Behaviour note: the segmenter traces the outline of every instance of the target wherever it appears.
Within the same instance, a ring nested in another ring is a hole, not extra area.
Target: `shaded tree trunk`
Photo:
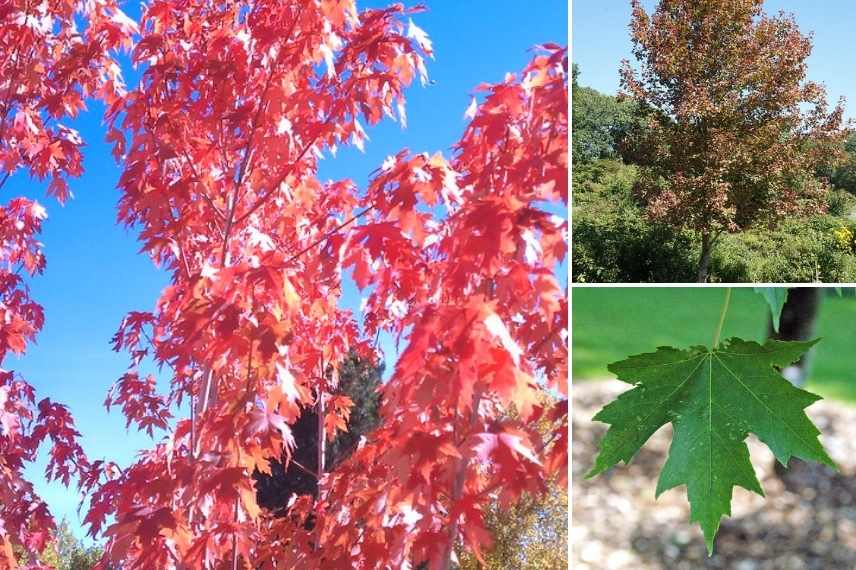
[[[772,318],[768,318],[768,337],[780,340],[797,341],[805,341],[811,339],[814,334],[815,325],[823,292],[821,288],[809,287],[789,288],[788,296],[781,313],[779,330],[778,334],[773,328]],[[814,350],[810,350],[801,357],[799,361],[782,369],[782,375],[795,386],[802,386],[807,379],[809,364]],[[774,465],[774,471],[780,478],[784,476],[787,468],[775,460]],[[790,461],[800,461],[796,457]]]
[[[816,321],[823,291],[819,288],[809,287],[799,287],[790,289],[781,314],[779,330],[777,334],[773,328],[772,319],[768,319],[768,337],[780,340],[793,341],[803,341],[810,340],[814,333]],[[783,376],[796,386],[802,386],[807,378],[808,366],[813,351],[809,351],[797,362],[783,369]]]
[[[702,243],[697,278],[697,283],[706,283],[708,279],[709,266],[711,260],[714,242],[709,232],[702,232]]]
[[[361,437],[366,435],[379,424],[380,395],[377,390],[380,386],[383,368],[351,354],[343,363],[339,373],[339,384],[337,392],[351,398],[353,404],[347,432],[341,432],[329,443],[324,438],[324,404],[320,402],[315,407],[303,409],[301,415],[291,427],[296,446],[292,453],[291,461],[271,459],[271,475],[254,472],[257,499],[260,506],[280,516],[286,515],[286,506],[292,494],[317,497],[319,480],[323,474],[348,457],[356,448]],[[314,527],[314,518],[307,521],[307,529]]]

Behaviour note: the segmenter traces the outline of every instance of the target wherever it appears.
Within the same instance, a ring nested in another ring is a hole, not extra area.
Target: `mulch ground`
[[[576,570],[685,570],[702,568],[740,570],[821,570],[856,569],[856,407],[824,400],[808,408],[808,413],[822,431],[824,445],[840,468],[839,472],[810,463],[792,461],[790,469],[777,471],[772,453],[751,435],[748,444],[757,476],[766,494],[766,499],[737,487],[734,492],[731,517],[723,519],[712,557],[708,557],[699,526],[689,524],[689,509],[684,486],[668,491],[655,501],[656,480],[667,453],[671,432],[670,425],[657,432],[628,466],[622,464],[593,479],[584,480],[606,426],[590,420],[600,408],[629,386],[617,381],[575,383],[573,387],[573,423],[572,567]]]

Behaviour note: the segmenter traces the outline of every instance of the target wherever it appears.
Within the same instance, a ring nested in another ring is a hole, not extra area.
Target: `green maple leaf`
[[[654,432],[667,423],[673,423],[674,433],[667,460],[661,472],[656,495],[680,485],[686,485],[692,521],[700,524],[710,553],[722,516],[729,516],[733,486],[739,486],[764,496],[754,471],[745,442],[748,433],[753,433],[770,448],[780,462],[786,466],[791,456],[819,462],[835,468],[834,464],[818,440],[819,431],[805,414],[804,409],[821,398],[792,385],[779,374],[778,369],[796,361],[816,342],[789,342],[769,340],[763,345],[734,338],[721,344],[714,350],[699,346],[684,350],[661,346],[655,353],[640,354],[608,366],[621,380],[636,385],[601,410],[594,419],[611,425],[600,444],[600,451],[587,477],[595,476],[623,460],[627,464]]]
[[[754,287],[754,291],[762,296],[765,300],[770,308],[773,326],[775,332],[779,333],[780,317],[788,296],[788,289],[777,287]]]

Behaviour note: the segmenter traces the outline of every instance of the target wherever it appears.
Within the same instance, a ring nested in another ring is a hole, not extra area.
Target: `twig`
[[[376,207],[372,205],[359,212],[346,221],[340,224],[327,232],[319,238],[283,262],[283,266],[287,266],[304,254],[327,239],[340,230],[349,225]]]

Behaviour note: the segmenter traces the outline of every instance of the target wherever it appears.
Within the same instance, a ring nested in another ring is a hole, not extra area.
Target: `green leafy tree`
[[[537,496],[527,492],[516,505],[504,505],[498,496],[492,500],[485,511],[486,526],[493,538],[492,546],[481,554],[481,559],[462,548],[457,549],[461,570],[502,570],[514,568],[520,570],[565,570],[568,566],[568,494],[566,485],[555,478],[547,481],[547,492]],[[544,418],[539,424],[539,431],[543,437],[551,437],[551,422]],[[546,402],[548,407],[556,403],[548,398]],[[512,412],[509,416],[513,418],[517,415]]]
[[[352,355],[343,364],[340,372],[339,393],[348,396],[353,403],[350,413],[347,431],[341,432],[326,446],[326,465],[333,467],[351,454],[361,439],[378,425],[380,400],[378,391],[383,373],[383,364],[377,365],[356,355]]]
[[[72,532],[66,521],[62,521],[57,528],[53,543],[46,548],[40,560],[41,564],[57,570],[91,570],[101,558],[103,549],[97,545],[85,546]]]
[[[291,460],[287,463],[276,461],[271,462],[271,474],[267,475],[257,472],[255,475],[258,503],[269,510],[284,512],[284,508],[293,494],[317,496],[318,483],[318,415],[314,409],[306,408],[291,428],[296,444]],[[325,447],[325,465],[328,470],[347,457],[357,446],[361,438],[378,425],[380,399],[377,390],[381,384],[383,367],[352,353],[339,370],[339,383],[337,393],[348,397],[353,402],[346,431],[340,431]]]
[[[621,142],[634,119],[634,105],[628,101],[619,101],[616,97],[604,94],[592,88],[579,85],[577,81],[579,70],[576,64],[573,69],[572,84],[572,108],[573,112],[572,131],[572,160],[574,165],[587,163],[598,159],[618,157]]]
[[[811,39],[801,34],[791,15],[768,16],[763,10],[763,0],[662,0],[651,15],[643,9],[640,0],[632,0],[631,37],[638,70],[623,62],[621,73],[622,90],[636,102],[648,119],[645,129],[628,135],[629,153],[642,167],[636,191],[646,204],[650,216],[699,233],[701,245],[697,281],[706,282],[713,248],[722,232],[739,232],[756,225],[771,224],[783,216],[823,211],[828,183],[814,174],[835,162],[839,156],[842,135],[842,103],[830,110],[823,85],[806,80],[806,61],[811,51]]]
[[[833,167],[828,167],[818,172],[819,176],[824,176],[828,177],[832,185],[851,194],[856,195],[856,134],[850,134],[843,143],[844,158],[841,162]]]
[[[493,547],[483,555],[483,563],[470,553],[460,552],[460,570],[504,570],[513,568],[520,570],[565,570],[568,566],[567,546],[568,542],[568,494],[566,489],[553,483],[548,493],[539,498],[528,495],[516,505],[503,509],[497,501],[491,504],[486,514],[488,526],[494,538]]]

